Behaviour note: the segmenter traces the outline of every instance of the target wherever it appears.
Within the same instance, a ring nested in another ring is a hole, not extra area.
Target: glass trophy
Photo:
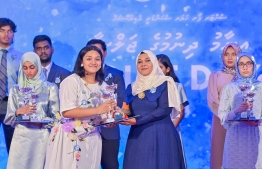
[[[113,85],[109,85],[106,87],[106,91],[110,92],[109,93],[109,99],[112,100],[116,101],[117,99],[115,92],[115,91],[117,88],[117,84],[111,84]],[[108,123],[114,122],[115,120],[110,112],[107,112],[107,117],[105,122]]]
[[[45,115],[38,114],[36,110],[34,110],[34,111],[27,114],[21,114],[17,116],[16,121],[20,123],[25,122],[30,122],[43,123],[47,123],[46,127],[48,127],[49,124],[53,123],[53,119],[49,117],[45,117],[47,116]],[[21,94],[21,98],[23,102],[23,106],[33,106],[37,107],[37,106],[39,102],[39,95],[33,92],[34,90],[34,86],[33,88],[29,87],[17,87]]]
[[[108,112],[102,116],[103,120],[102,120],[103,122],[98,125],[103,125],[111,123],[116,123],[122,120],[126,117],[125,115],[120,109],[118,110],[116,106],[114,107],[113,107],[115,111],[114,115],[111,114],[111,112]],[[115,91],[117,88],[117,84],[114,84],[106,86],[106,91],[102,90],[101,91],[103,95],[102,97],[104,97],[102,98],[109,100],[107,99],[114,100],[116,103],[117,101],[117,93],[116,95]]]
[[[255,94],[251,89],[253,88],[251,87],[248,91],[246,95],[247,95],[246,101],[249,105],[253,105],[254,98],[253,100],[253,98]],[[256,119],[252,110],[252,106],[249,106],[248,110],[247,108],[247,114],[250,120],[252,120]]]
[[[243,97],[243,101],[249,104],[250,105],[252,105],[254,100],[253,98],[255,94],[254,91],[255,87],[252,85],[240,85],[239,87]],[[244,112],[241,112],[240,119],[240,120],[244,119],[249,120],[254,120],[256,119],[254,115],[252,110],[252,106],[248,106],[250,107]]]
[[[36,115],[36,111],[33,111],[31,115],[30,116],[30,121],[34,122],[38,122],[42,120],[43,117],[39,117]],[[38,102],[38,95],[36,94],[31,94],[31,105],[36,107]]]
[[[109,113],[110,114],[109,117],[110,120],[109,121],[117,122],[123,120],[125,118],[127,118],[127,114],[126,116],[121,110],[120,108],[118,111],[116,107],[114,107],[114,110],[116,110],[115,114],[114,112],[114,117],[111,117],[113,116]],[[110,86],[111,90],[110,94],[110,98],[116,102],[117,104],[117,93],[114,93],[117,88],[117,84],[114,84]]]
[[[119,111],[116,111],[114,115],[114,118],[116,121],[124,119],[123,118],[123,113]],[[116,99],[117,98],[117,94],[115,94]]]
[[[25,106],[29,106],[30,105],[30,101],[33,88],[29,87],[25,87],[21,88],[19,86],[18,90],[22,93],[23,101]],[[24,115],[19,115],[18,118],[19,120],[24,121],[30,121],[30,115],[26,114],[22,114]]]

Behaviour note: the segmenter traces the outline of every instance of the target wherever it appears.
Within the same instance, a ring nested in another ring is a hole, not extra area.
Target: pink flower
[[[58,133],[58,127],[54,127],[53,129],[54,133]]]
[[[76,152],[75,157],[78,162],[80,158],[80,153],[78,152]]]
[[[82,125],[84,129],[88,128],[88,126],[89,126],[87,122],[83,122]]]
[[[71,133],[75,127],[74,125],[75,124],[71,122],[67,122],[63,124],[62,127],[63,130],[68,133]]]

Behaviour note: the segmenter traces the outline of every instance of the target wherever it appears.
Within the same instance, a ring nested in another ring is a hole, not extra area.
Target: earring
[[[83,67],[83,64],[81,64],[81,67]]]

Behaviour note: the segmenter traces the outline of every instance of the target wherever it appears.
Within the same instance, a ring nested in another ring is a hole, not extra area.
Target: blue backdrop
[[[244,51],[253,53],[259,64],[261,61],[260,54],[262,50],[260,46],[262,39],[257,37],[262,33],[261,25],[262,3],[258,0],[249,1],[241,0],[236,1],[228,0],[213,1],[205,0],[121,0],[69,0],[65,1],[59,0],[0,0],[0,17],[7,17],[13,20],[18,26],[18,30],[15,34],[14,44],[17,49],[23,52],[33,51],[32,39],[37,35],[45,34],[51,37],[55,51],[53,58],[54,62],[72,71],[77,54],[90,38],[96,38],[104,40],[108,47],[108,54],[105,60],[108,64],[124,71],[126,85],[135,80],[135,59],[138,53],[144,49],[153,50],[156,54],[163,53],[169,55],[179,78],[184,85],[190,104],[186,110],[186,116],[181,125],[186,157],[189,169],[203,168],[209,168],[211,112],[207,106],[206,96],[208,77],[211,72],[221,68],[221,50],[226,43],[235,42],[239,44]],[[122,164],[124,150],[129,127],[121,127],[121,147],[119,155],[120,164]],[[0,129],[0,165],[4,168],[7,156],[4,148],[3,133]]]

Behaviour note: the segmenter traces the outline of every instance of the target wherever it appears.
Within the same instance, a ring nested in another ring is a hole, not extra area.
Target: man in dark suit
[[[52,55],[54,51],[51,40],[47,35],[38,35],[34,38],[33,42],[34,52],[38,54],[40,58],[44,74],[45,74],[47,81],[54,83],[59,87],[61,82],[68,76],[72,73],[66,69],[59,66],[52,62]]]
[[[105,127],[101,127],[102,143],[102,152],[101,165],[103,169],[118,169],[119,165],[118,158],[118,154],[120,142],[120,132],[118,124],[117,126],[110,128]],[[123,100],[124,98],[125,84],[123,76],[123,72],[119,70],[104,64],[104,74],[105,80],[104,80],[108,85],[117,84],[116,95],[117,93],[117,106],[122,107]],[[107,50],[105,42],[99,39],[92,39],[86,44],[88,45],[92,45],[98,47],[101,51],[103,55],[103,60],[104,62],[107,52]]]

